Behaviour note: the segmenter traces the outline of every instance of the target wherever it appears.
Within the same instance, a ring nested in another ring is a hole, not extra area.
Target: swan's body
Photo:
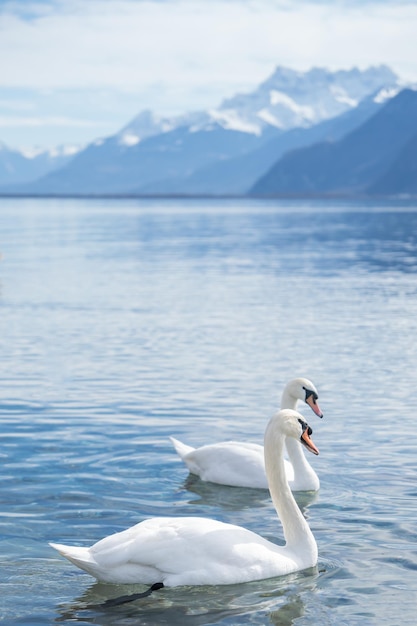
[[[185,445],[174,437],[170,437],[177,453],[186,465],[190,473],[198,475],[204,481],[237,487],[268,488],[268,483],[265,471],[264,450],[262,445],[235,441],[228,441],[207,445],[197,448]],[[287,479],[292,491],[317,491],[320,486],[319,478],[308,462],[302,450],[301,444],[293,439],[289,439],[286,443],[289,461],[284,460]],[[284,389],[281,401],[281,408],[296,409],[298,401],[305,401],[318,416],[323,417],[317,402],[318,394],[312,382],[304,378],[297,378],[289,382]]]
[[[101,581],[112,583],[141,583],[148,584],[161,583],[165,586],[234,584],[279,576],[314,566],[317,561],[317,545],[309,527],[291,493],[285,475],[283,459],[284,437],[289,436],[299,438],[314,454],[319,452],[309,437],[311,431],[299,413],[291,410],[281,410],[270,419],[265,435],[265,458],[271,496],[282,523],[286,542],[285,546],[279,546],[244,528],[210,519],[196,517],[156,518],[146,520],[124,531],[107,537],[89,548],[49,544],[73,563]]]

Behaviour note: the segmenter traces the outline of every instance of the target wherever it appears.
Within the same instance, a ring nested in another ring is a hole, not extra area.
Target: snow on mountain
[[[306,72],[300,72],[287,68],[277,67],[274,73],[256,89],[252,92],[238,95],[223,101],[218,108],[194,114],[198,122],[190,123],[191,117],[183,116],[180,122],[176,117],[170,120],[172,126],[189,125],[190,132],[205,130],[208,131],[220,126],[226,129],[249,133],[260,136],[269,128],[273,127],[283,131],[298,127],[309,127],[353,109],[365,98],[376,92],[380,93],[380,98],[390,98],[398,93],[399,78],[387,67],[382,65],[362,71],[358,69],[342,70],[334,72],[321,68],[314,68]]]
[[[64,157],[69,157],[73,156],[82,150],[85,147],[81,145],[72,145],[66,144],[53,147],[48,149],[37,147],[33,147],[21,148],[19,151],[23,156],[29,159],[34,159],[41,156],[48,159],[52,159]]]
[[[255,90],[245,94],[239,94],[222,102],[219,107],[205,111],[199,111],[171,117],[161,117],[148,110],[143,111],[116,135],[120,146],[131,147],[149,137],[169,132],[180,127],[188,127],[189,132],[210,131],[220,128],[261,136],[265,130],[272,127],[284,131],[297,127],[308,127],[341,114],[358,106],[359,102],[371,94],[381,90],[381,97],[393,97],[399,78],[387,67],[382,65],[365,70],[353,69],[333,72],[323,68],[314,68],[306,72],[302,72],[278,66],[274,73]]]
[[[216,126],[228,130],[232,130],[256,135],[260,135],[261,133],[259,126],[240,116],[238,111],[231,109],[225,109],[219,110],[213,109],[208,111],[205,115],[202,115],[199,123],[190,126],[190,132],[196,132],[204,130],[213,130]]]
[[[75,155],[85,147],[81,145],[62,145],[52,148],[47,151],[48,155],[52,158],[71,157]]]
[[[362,99],[383,88],[387,89],[392,88],[398,83],[398,77],[387,67],[382,65],[365,70],[353,69],[333,72],[323,68],[314,68],[306,72],[301,72],[278,66],[274,73],[254,91],[248,94],[240,94],[223,102],[218,110],[235,111],[235,119],[239,118],[251,128],[260,133],[266,125],[272,125],[285,131],[295,127],[307,127],[338,115],[357,106]]]
[[[401,88],[402,87],[393,87],[389,88],[383,88],[378,91],[375,95],[373,99],[375,103],[380,104],[381,104],[394,97],[400,92]]]
[[[149,110],[143,110],[139,114],[117,133],[117,140],[119,145],[128,147],[136,145],[140,142],[150,137],[168,132],[183,125],[187,125],[193,121],[195,114],[172,117],[163,117],[156,114]]]
[[[82,150],[82,146],[63,145],[48,150],[36,148],[30,148],[18,150],[14,150],[0,142],[0,185],[5,185],[22,184],[37,180],[40,177],[68,164],[73,157]]]

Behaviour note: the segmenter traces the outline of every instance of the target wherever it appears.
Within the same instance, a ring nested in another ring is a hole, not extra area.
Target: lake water
[[[197,625],[403,625],[416,623],[417,571],[417,209],[415,205],[219,200],[0,200],[0,418],[1,422],[0,545],[0,619],[4,624]],[[191,477],[170,446],[169,434],[193,446],[231,438],[262,443],[264,427],[278,405],[284,384],[295,376],[307,376],[317,385],[324,419],[319,421],[307,407],[299,407],[312,427],[320,457],[308,456],[321,480],[320,492],[295,495],[319,544],[318,568],[282,578],[241,585],[163,589],[141,600],[109,609],[85,608],[122,594],[142,591],[145,587],[102,585],[51,550],[48,541],[85,545],[154,515],[199,515],[243,525],[279,543],[283,536],[267,491],[214,486]]]

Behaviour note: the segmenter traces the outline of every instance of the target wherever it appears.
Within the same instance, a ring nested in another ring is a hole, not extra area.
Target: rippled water
[[[6,624],[165,624],[169,625],[244,624],[396,625],[416,623],[417,559],[417,470],[415,410],[417,348],[417,208],[409,205],[354,205],[331,203],[230,201],[2,200],[0,204],[0,401],[2,478],[0,485],[0,618]],[[321,479],[320,493],[297,493],[297,501],[308,519],[319,546],[318,568],[287,577],[236,586],[164,589],[136,602],[109,609],[91,607],[117,595],[144,590],[139,586],[101,585],[57,555],[47,541],[86,545],[153,515],[200,515],[240,524],[280,543],[283,536],[267,491],[219,487],[190,477],[172,449],[167,436],[174,435],[192,445],[232,438],[261,442],[266,421],[278,405],[284,383],[299,374],[313,379],[319,391],[324,420],[301,408],[313,429],[320,456],[310,459]]]

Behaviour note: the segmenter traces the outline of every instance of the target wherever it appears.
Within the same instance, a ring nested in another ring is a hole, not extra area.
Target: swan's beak
[[[305,401],[310,407],[317,416],[321,418],[323,417],[323,414],[317,402],[317,400],[314,394],[313,393],[307,397]]]
[[[316,455],[319,455],[319,451],[313,442],[310,438],[309,434],[309,430],[311,433],[311,428],[305,428],[301,436],[301,442],[308,450]]]

